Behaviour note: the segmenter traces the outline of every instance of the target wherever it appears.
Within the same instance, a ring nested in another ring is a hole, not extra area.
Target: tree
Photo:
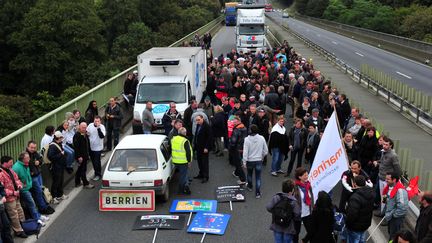
[[[150,28],[143,23],[132,23],[129,27],[127,33],[122,35],[115,39],[113,46],[112,55],[114,61],[119,68],[123,69],[137,63],[137,55],[149,49],[153,46],[154,36]]]
[[[183,27],[183,26],[178,23],[174,21],[168,21],[170,22],[165,22],[160,25],[159,32],[155,34],[155,43],[158,43],[159,46],[167,46],[175,42],[184,36]]]
[[[297,11],[301,14],[305,14],[307,9],[308,0],[296,0],[295,3],[295,7]]]
[[[32,106],[34,110],[35,115],[37,118],[42,116],[47,113],[55,109],[61,105],[61,102],[56,98],[52,95],[47,92],[49,91],[41,91],[43,92],[38,92],[34,98],[32,100]]]
[[[73,85],[64,90],[60,97],[60,102],[62,103],[66,103],[76,98],[84,93],[89,90],[89,87],[88,87],[84,85]]]
[[[432,24],[431,26],[432,20],[432,6],[427,8],[420,8],[413,12],[405,18],[402,24],[401,28],[401,32],[407,36],[407,37],[412,38],[419,40],[431,42]]]
[[[331,0],[328,7],[326,9],[323,14],[323,18],[330,20],[337,20],[342,13],[346,11],[347,11],[347,7],[339,0]]]
[[[182,26],[184,26],[183,30],[184,32],[185,33],[189,33],[195,30],[212,20],[211,13],[207,10],[199,7],[195,5],[195,6],[190,7],[182,11],[181,16],[181,23],[188,23]]]
[[[329,0],[309,0],[306,7],[306,15],[318,18],[321,18],[324,12],[329,4]]]
[[[0,106],[0,118],[1,116],[0,123],[0,139],[6,136],[16,130],[25,125],[25,123],[17,112],[5,106]]]
[[[34,118],[34,113],[30,100],[27,98],[22,96],[12,95],[0,95],[0,104],[5,107],[9,108],[11,110],[15,111],[20,116],[20,120],[21,120],[27,123],[31,122]]]
[[[18,48],[10,42],[10,38],[13,33],[22,29],[22,21],[24,16],[35,3],[37,0],[22,0],[18,1],[14,0],[4,0],[0,2],[0,58],[0,77],[1,83],[0,88],[0,92],[10,94],[17,94],[19,89],[17,89],[17,80],[22,80],[18,73],[10,71],[9,62],[14,59],[19,52]]]
[[[219,2],[212,0],[184,0],[179,3],[180,7],[184,8],[185,9],[193,6],[197,6],[201,8],[205,9],[209,11],[213,14],[213,18],[217,17],[220,13],[221,6]]]
[[[105,34],[108,44],[109,49],[110,51],[113,44],[114,39],[123,34],[127,33],[128,27],[131,23],[141,21],[139,10],[139,0],[101,0],[97,7],[97,12],[99,16],[105,24]]]
[[[142,19],[146,26],[150,27],[154,31],[158,31],[160,24],[168,21],[175,20],[179,21],[180,15],[182,11],[177,2],[172,2],[169,0],[150,1],[146,0],[142,0],[139,7],[141,19]],[[187,22],[181,24],[187,24]]]
[[[103,23],[96,14],[93,1],[89,0],[78,0],[74,1],[62,0],[39,0],[33,8],[25,16],[22,30],[13,34],[12,41],[21,51],[11,63],[11,67],[18,72],[25,73],[23,83],[26,87],[22,90],[28,94],[33,94],[37,91],[46,90],[53,94],[60,94],[64,88],[74,84],[82,84],[86,82],[90,73],[97,69],[107,56],[106,42],[101,33],[103,29]]]

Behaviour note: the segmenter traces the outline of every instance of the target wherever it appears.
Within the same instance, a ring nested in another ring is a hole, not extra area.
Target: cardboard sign
[[[185,213],[192,212],[216,212],[217,206],[217,202],[216,200],[212,200],[190,199],[185,199],[183,200],[174,200],[171,206],[170,211],[172,213],[176,213],[181,212]]]
[[[185,222],[185,216],[183,215],[145,215],[141,216],[137,216],[137,218],[134,224],[133,229],[134,230],[147,230],[159,228],[160,229],[173,229],[171,230],[179,229],[183,229]]]
[[[220,186],[222,187],[217,187],[216,192],[216,199],[218,202],[237,201],[245,201],[244,188],[242,188],[239,186]]]
[[[224,234],[230,218],[230,215],[228,214],[210,213],[200,212],[196,214],[189,227],[188,230],[189,233],[202,233],[222,235]]]
[[[101,189],[99,192],[99,210],[102,211],[155,211],[155,194],[154,190],[113,190]]]

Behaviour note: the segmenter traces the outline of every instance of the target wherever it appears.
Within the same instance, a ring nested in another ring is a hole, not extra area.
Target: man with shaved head
[[[86,189],[91,189],[95,187],[94,185],[90,184],[86,177],[87,164],[89,157],[89,139],[87,133],[87,125],[85,121],[79,124],[78,130],[75,134],[73,138],[73,143],[75,151],[75,158],[78,164],[78,168],[76,172],[75,179],[75,187],[78,187],[82,185]]]

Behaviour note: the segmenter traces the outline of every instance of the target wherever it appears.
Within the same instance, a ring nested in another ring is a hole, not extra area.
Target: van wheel
[[[169,199],[170,189],[169,191],[169,186],[168,184],[161,198],[163,202],[167,202]]]

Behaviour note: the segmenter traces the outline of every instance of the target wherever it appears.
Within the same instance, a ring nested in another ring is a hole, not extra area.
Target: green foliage
[[[38,118],[60,106],[61,103],[59,99],[56,98],[47,91],[41,91],[43,92],[38,92],[34,98],[32,100],[32,106],[34,110],[35,116],[37,118]]]
[[[320,18],[323,14],[329,4],[329,0],[309,0],[306,7],[306,14],[309,16]]]
[[[122,70],[136,63],[136,59],[137,55],[147,50],[152,47],[154,42],[153,40],[154,38],[151,29],[147,27],[144,23],[132,23],[129,27],[128,32],[116,38],[114,42],[112,53],[113,59]]]
[[[24,18],[23,28],[12,35],[12,42],[19,47],[20,52],[10,64],[13,69],[25,73],[26,86],[32,89],[36,87],[48,90],[52,93],[57,94],[66,87],[75,83],[82,84],[87,79],[87,75],[90,70],[96,69],[106,56],[106,49],[105,40],[101,34],[103,24],[96,14],[93,5],[86,0],[69,1],[65,0],[60,1],[56,0],[39,0]]]
[[[13,110],[6,106],[0,106],[0,118],[1,116],[0,123],[0,138],[2,138],[14,131],[25,125],[25,123],[22,118],[20,114],[18,112]]]
[[[115,38],[128,32],[128,27],[131,23],[140,21],[139,4],[139,0],[101,0],[97,7],[97,12],[100,18],[105,24],[105,34],[108,44],[109,48],[111,49]]]
[[[295,9],[301,14],[305,14],[307,9],[308,0],[296,0],[295,3]]]
[[[188,8],[182,11],[181,16],[181,23],[188,23],[183,25],[183,29],[184,33],[189,33],[197,29],[203,25],[203,24],[208,22],[211,21],[212,17],[211,13],[207,10],[201,8],[196,5],[193,6]]]
[[[347,7],[340,1],[342,0],[331,0],[328,7],[326,9],[323,14],[323,18],[330,20],[338,20],[339,16],[344,12],[347,11]]]
[[[405,17],[401,27],[401,32],[408,36],[408,37],[424,41],[428,41],[431,42],[432,28],[432,6],[427,8],[419,8],[415,11]]]
[[[20,115],[24,122],[30,122],[32,121],[34,117],[34,113],[31,104],[30,100],[27,98],[22,96],[12,95],[0,95],[0,104],[1,104],[16,112]]]
[[[74,99],[84,93],[89,90],[89,87],[82,85],[74,85],[69,87],[64,90],[60,97],[60,101],[62,104]]]

